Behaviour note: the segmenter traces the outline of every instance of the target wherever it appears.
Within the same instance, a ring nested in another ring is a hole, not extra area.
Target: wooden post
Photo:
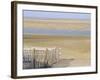
[[[32,55],[33,59],[32,62],[33,64],[32,63],[34,69],[35,67],[35,49],[33,47]]]
[[[44,66],[48,65],[48,49],[46,48],[44,61]]]

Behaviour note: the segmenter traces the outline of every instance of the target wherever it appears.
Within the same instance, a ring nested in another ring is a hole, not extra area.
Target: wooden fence
[[[33,47],[31,48],[24,48],[23,53],[23,69],[27,69],[40,68],[47,68],[52,67],[53,64],[57,63],[60,59],[61,52],[61,48],[52,48],[38,47]]]

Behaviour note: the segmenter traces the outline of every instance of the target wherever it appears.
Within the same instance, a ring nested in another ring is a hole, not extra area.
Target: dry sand
[[[61,61],[58,62],[60,63],[53,66],[55,67],[59,66],[61,67],[65,67],[70,66],[68,67],[83,66],[89,66],[90,64],[90,38],[88,37],[75,37],[71,36],[73,37],[70,37],[66,36],[68,37],[62,36],[64,37],[60,36],[48,36],[44,35],[46,36],[40,35],[35,35],[31,36],[24,36],[24,47],[34,47],[32,46],[39,47],[56,47],[61,48],[61,54],[62,52],[60,59],[61,57]]]

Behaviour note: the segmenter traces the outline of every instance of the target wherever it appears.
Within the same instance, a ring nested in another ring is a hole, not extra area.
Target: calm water
[[[88,30],[83,30],[85,31],[79,30],[62,30],[64,29],[60,30],[49,29],[37,28],[24,28],[24,34],[30,34],[43,35],[51,35],[58,36],[56,35],[63,36],[88,36],[89,38],[90,34],[90,31]]]

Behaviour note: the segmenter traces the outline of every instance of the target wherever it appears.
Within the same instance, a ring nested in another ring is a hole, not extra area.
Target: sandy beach
[[[24,47],[34,47],[32,46],[39,47],[56,47],[61,48],[61,57],[60,55],[61,61],[60,60],[59,64],[55,64],[54,67],[56,66],[57,68],[57,66],[60,67],[64,67],[68,66],[68,67],[83,66],[89,66],[90,64],[90,38],[88,37],[83,37],[77,36],[79,37],[70,36],[72,37],[68,36],[56,36],[40,35],[30,35],[32,36],[27,35],[25,36],[24,37]]]
[[[54,47],[61,48],[61,50],[60,61],[56,64],[53,65],[53,67],[70,67],[89,66],[91,62],[89,61],[91,61],[90,56],[91,58],[90,42],[91,42],[90,38],[91,32],[91,21],[90,14],[86,13],[82,13],[64,12],[59,12],[47,11],[49,12],[43,11],[24,11],[23,25],[23,29],[24,41],[23,43],[24,47]]]

